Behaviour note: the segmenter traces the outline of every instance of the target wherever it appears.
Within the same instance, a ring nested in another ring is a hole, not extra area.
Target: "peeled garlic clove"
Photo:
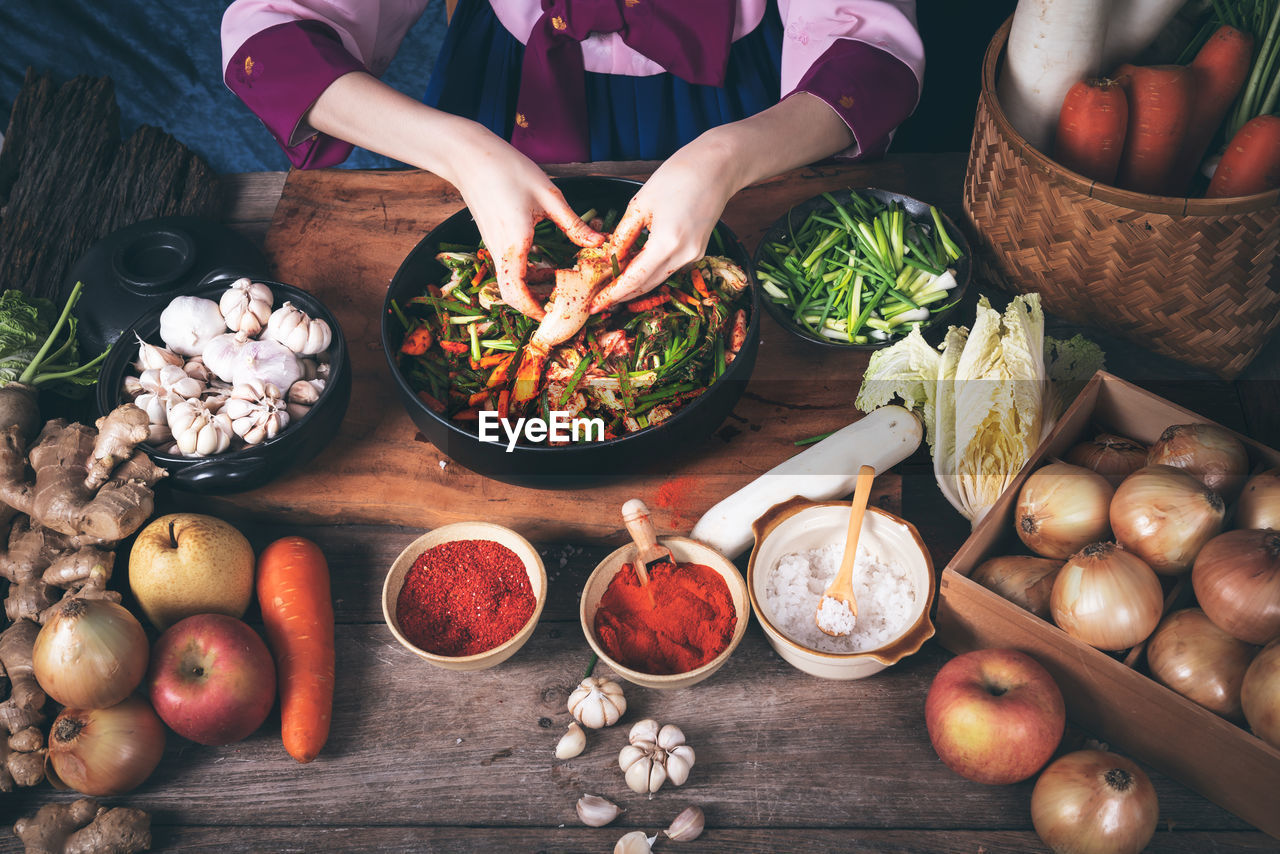
[[[651,851],[652,839],[642,831],[632,831],[621,837],[615,844],[612,854],[647,854]]]
[[[578,801],[576,807],[577,813],[583,824],[593,827],[600,827],[606,825],[615,819],[622,811],[617,805],[606,799],[595,795],[585,794]]]
[[[642,742],[657,743],[659,738],[660,728],[656,720],[652,719],[644,719],[635,723],[630,730],[628,737],[629,741],[633,743]]]
[[[589,677],[581,682],[568,698],[568,709],[575,719],[588,728],[599,728],[612,725],[617,722],[626,709],[626,701],[621,688],[613,681],[603,677]]]
[[[673,841],[680,842],[692,841],[699,837],[704,830],[705,818],[703,811],[698,806],[691,806],[684,809],[676,818],[665,832],[665,835]]]
[[[567,759],[575,757],[581,754],[585,748],[586,744],[585,732],[577,722],[573,721],[569,723],[566,733],[559,740],[555,749],[555,756],[559,759]]]
[[[674,785],[679,786],[684,784],[694,764],[695,759],[693,749],[687,745],[680,745],[667,752],[665,764],[667,774]]]

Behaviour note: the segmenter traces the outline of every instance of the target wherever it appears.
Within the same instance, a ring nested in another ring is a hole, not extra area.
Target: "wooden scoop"
[[[659,544],[647,507],[641,499],[630,499],[623,505],[622,514],[625,525],[636,547],[636,553],[633,564],[641,585],[648,585],[648,570],[652,565],[666,562],[674,565],[675,561],[669,548]]]
[[[849,633],[851,628],[843,631],[829,629],[820,617],[826,598],[833,599],[847,607],[856,619],[857,605],[852,585],[852,577],[861,527],[875,474],[875,468],[864,464],[859,470],[851,506],[848,530],[842,561],[836,576],[826,590],[815,614],[815,620],[820,630],[832,636],[841,636]]]

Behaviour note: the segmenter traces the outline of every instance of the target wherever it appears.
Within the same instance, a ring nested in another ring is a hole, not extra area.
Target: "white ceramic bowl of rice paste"
[[[756,541],[748,564],[747,583],[752,607],[771,645],[783,659],[804,672],[824,678],[847,680],[868,677],[918,651],[935,632],[929,614],[937,585],[929,553],[913,524],[877,507],[869,507],[863,519],[853,581],[859,611],[852,634],[835,639],[816,628],[815,613],[819,600],[841,562],[851,511],[847,501],[814,502],[797,496],[773,507],[752,524]]]

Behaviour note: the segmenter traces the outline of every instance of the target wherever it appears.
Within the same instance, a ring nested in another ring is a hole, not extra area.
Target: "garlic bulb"
[[[234,434],[231,419],[222,413],[213,414],[202,401],[193,399],[180,402],[169,409],[168,421],[175,443],[182,454],[189,456],[205,456],[220,453],[228,449]]]
[[[273,385],[280,389],[288,389],[299,379],[301,373],[296,355],[284,345],[272,340],[250,340],[236,351],[234,362],[229,380],[234,386],[255,382]]]
[[[144,370],[137,379],[143,390],[169,398],[170,402],[196,397],[204,390],[205,384],[199,380],[190,376],[178,365],[167,365],[161,368]]]
[[[638,793],[655,793],[669,779],[673,785],[679,786],[686,782],[695,760],[693,749],[686,744],[683,732],[675,725],[660,726],[650,718],[635,723],[629,734],[629,743],[620,750],[619,764],[629,788]]]
[[[248,444],[259,444],[276,436],[290,421],[278,388],[272,384],[253,381],[234,386],[219,413],[231,419],[234,432]]]
[[[270,317],[273,297],[269,287],[260,283],[253,283],[249,278],[242,278],[235,281],[221,296],[218,305],[227,329],[253,337],[259,336]]]
[[[576,805],[576,810],[580,820],[587,826],[598,827],[606,825],[615,819],[623,811],[616,804],[602,797],[585,793],[578,801]]]
[[[703,832],[705,824],[705,817],[703,811],[698,806],[689,806],[678,815],[664,833],[667,837],[676,842],[694,841]]]
[[[237,353],[248,343],[247,337],[233,333],[222,333],[209,341],[201,353],[201,362],[217,377],[225,381],[230,381],[234,371]]]
[[[133,367],[140,372],[151,369],[158,369],[168,365],[176,365],[181,366],[183,362],[182,356],[170,350],[147,342],[135,334],[139,345],[138,358]]]
[[[566,759],[573,758],[581,754],[585,748],[586,744],[585,732],[577,721],[570,721],[566,733],[561,737],[556,746],[555,751],[556,759]]]
[[[173,299],[163,311],[160,320],[160,336],[170,350],[182,356],[194,356],[200,354],[208,342],[226,330],[218,305],[211,300],[193,296],[181,296]]]
[[[615,681],[602,677],[587,677],[570,695],[567,703],[569,712],[584,726],[595,729],[612,725],[617,722],[626,709],[626,701],[622,689]]]
[[[328,348],[332,337],[331,329],[324,319],[313,318],[289,301],[285,301],[282,305],[270,315],[266,328],[265,337],[280,342],[296,353],[302,355],[310,355],[322,352]]]

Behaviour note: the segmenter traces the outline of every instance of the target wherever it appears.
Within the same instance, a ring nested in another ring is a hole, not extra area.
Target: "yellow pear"
[[[247,611],[253,593],[255,558],[250,542],[235,528],[221,519],[199,514],[181,513],[162,516],[154,520],[138,534],[129,556],[128,576],[131,590],[148,620],[161,631],[187,616],[206,613],[217,613],[239,618]]]

